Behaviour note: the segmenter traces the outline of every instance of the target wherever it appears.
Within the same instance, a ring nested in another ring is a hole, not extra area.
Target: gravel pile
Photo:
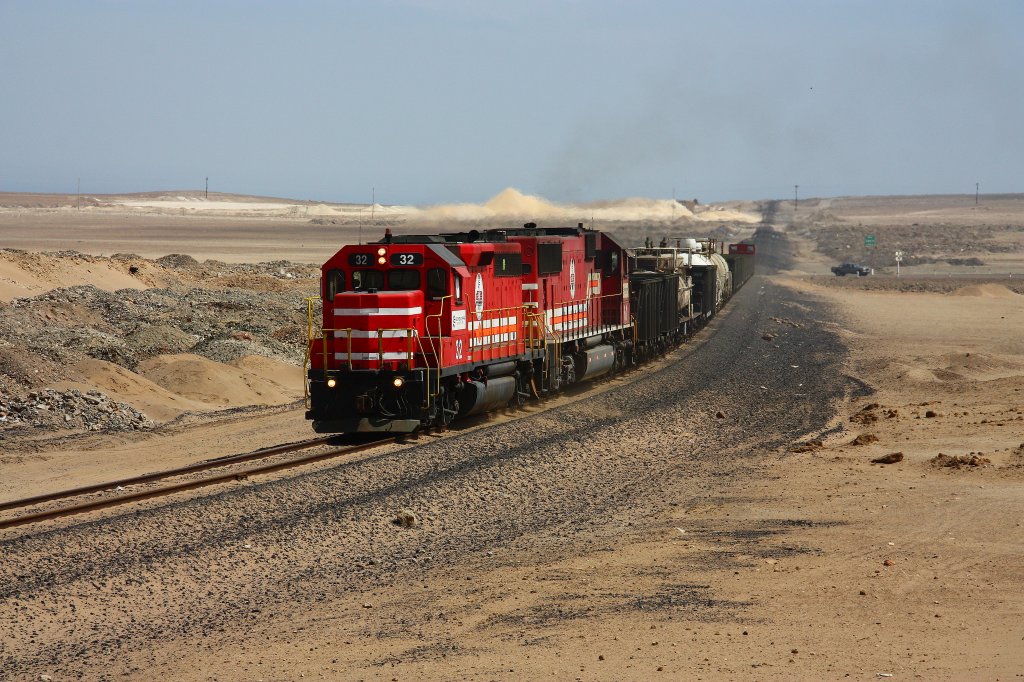
[[[103,291],[89,284],[53,290],[37,297],[16,299],[0,312],[0,328],[10,333],[8,340],[23,348],[63,364],[71,364],[87,356],[109,361],[134,371],[140,361],[158,354],[192,352],[223,362],[254,354],[296,364],[303,360],[302,333],[305,320],[303,296],[294,292],[283,293],[237,289],[163,289]]]
[[[83,392],[76,389],[65,391],[47,390],[30,392],[25,398],[10,398],[0,395],[0,426],[12,429],[20,427],[52,430],[65,429],[96,431],[135,431],[153,428],[153,423],[145,415],[129,405],[112,401],[103,393],[96,391]]]
[[[0,421],[0,431],[25,424],[44,429],[63,428],[127,430],[137,428],[146,421],[140,413],[88,411],[86,398],[67,393],[67,400],[41,399],[41,390],[68,376],[69,369],[87,357],[104,360],[134,372],[145,359],[164,354],[193,353],[218,362],[230,362],[249,355],[258,355],[295,365],[302,364],[305,348],[306,298],[318,294],[318,267],[279,261],[256,264],[229,264],[216,261],[199,262],[187,255],[173,254],[150,262],[133,254],[116,254],[108,259],[71,252],[46,253],[47,258],[68,259],[67,263],[110,261],[160,273],[159,281],[174,284],[144,289],[122,289],[110,293],[89,284],[58,288],[36,296],[19,298],[0,306],[0,394],[6,402],[8,419]],[[106,405],[115,404],[100,393]]]

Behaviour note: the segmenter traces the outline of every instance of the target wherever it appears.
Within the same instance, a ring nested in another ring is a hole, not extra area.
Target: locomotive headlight
[[[403,377],[399,376],[395,376],[392,381],[393,386],[396,388],[400,388],[404,385],[405,381]]]
[[[334,388],[337,384],[337,383],[336,379],[332,377],[328,379],[326,383],[329,389],[330,388]]]
[[[378,264],[383,265],[386,263],[386,258],[383,256],[382,256],[377,259]]]
[[[377,250],[377,255],[380,256],[385,256],[386,254],[386,249],[382,247]]]

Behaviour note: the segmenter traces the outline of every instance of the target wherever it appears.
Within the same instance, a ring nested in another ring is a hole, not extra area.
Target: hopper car
[[[343,247],[322,266],[321,297],[308,300],[308,340],[306,364],[307,417],[318,433],[409,433],[428,426],[446,426],[455,419],[525,402],[574,384],[623,370],[671,348],[705,324],[752,272],[735,266],[717,253],[715,241],[690,242],[676,249],[644,249],[632,254],[608,233],[577,227],[541,228],[530,222],[522,228],[395,237],[389,230],[379,242]]]

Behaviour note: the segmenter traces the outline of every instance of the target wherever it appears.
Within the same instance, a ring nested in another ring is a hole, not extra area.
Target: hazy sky
[[[353,202],[369,202],[372,186],[381,203],[434,203],[484,200],[510,185],[560,202],[640,196],[702,199],[792,197],[794,183],[806,197],[860,194],[951,193],[1024,191],[1024,2],[1020,0],[707,1],[463,0],[406,0],[343,2],[0,0],[0,191],[74,191],[78,176],[84,193],[201,188],[209,175],[211,190]]]

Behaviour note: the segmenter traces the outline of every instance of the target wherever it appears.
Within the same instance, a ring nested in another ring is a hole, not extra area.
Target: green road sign
[[[875,235],[866,235],[864,238],[864,247],[874,247],[876,244],[876,239]]]

